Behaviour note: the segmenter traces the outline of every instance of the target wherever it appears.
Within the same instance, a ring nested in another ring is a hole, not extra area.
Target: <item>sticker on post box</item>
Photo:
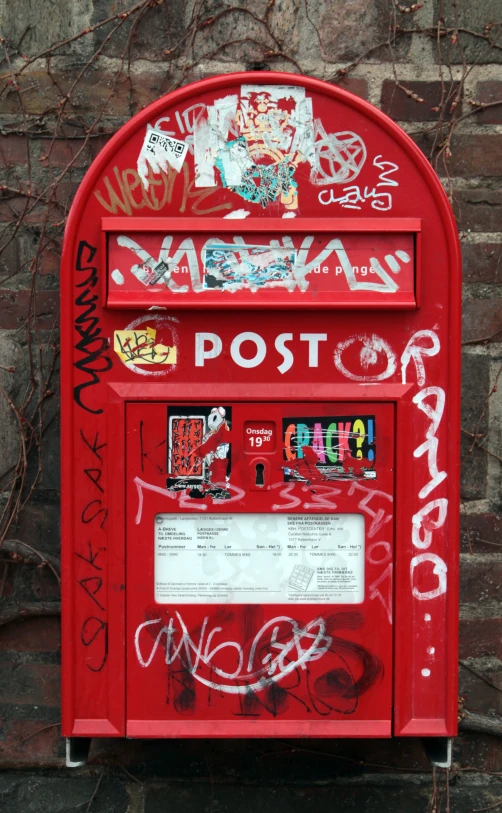
[[[345,604],[361,603],[364,599],[364,517],[359,514],[297,514],[281,515],[269,513],[209,514],[202,515],[162,513],[155,516],[155,600],[159,603],[195,604],[246,603],[269,604],[322,603]]]

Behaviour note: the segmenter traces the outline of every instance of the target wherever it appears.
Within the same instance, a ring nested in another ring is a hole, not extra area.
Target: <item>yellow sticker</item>
[[[122,361],[127,364],[142,365],[162,365],[175,364],[177,360],[177,348],[155,343],[156,335],[156,330],[149,327],[138,330],[122,330],[114,332],[114,350]]]

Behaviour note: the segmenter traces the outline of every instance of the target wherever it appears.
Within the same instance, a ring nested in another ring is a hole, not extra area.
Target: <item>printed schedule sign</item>
[[[215,514],[204,515],[164,513],[155,516],[155,600],[160,603],[194,604],[247,603],[271,604],[296,603],[322,603],[345,604],[361,603],[364,599],[364,517],[359,514],[287,514],[263,513]]]

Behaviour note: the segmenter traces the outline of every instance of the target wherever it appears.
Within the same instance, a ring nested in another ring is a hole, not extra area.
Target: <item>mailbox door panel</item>
[[[129,403],[126,408],[126,584],[127,734],[131,736],[391,736],[392,682],[392,603],[394,455],[394,406],[386,403],[195,403],[187,402]]]

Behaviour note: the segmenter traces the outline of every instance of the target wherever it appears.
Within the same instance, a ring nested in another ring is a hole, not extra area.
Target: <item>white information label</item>
[[[270,513],[204,514],[185,514],[163,513],[155,516],[155,599],[157,603],[196,604],[248,603],[263,604],[323,603],[344,604],[361,603],[364,599],[364,516],[359,514],[284,514]]]

